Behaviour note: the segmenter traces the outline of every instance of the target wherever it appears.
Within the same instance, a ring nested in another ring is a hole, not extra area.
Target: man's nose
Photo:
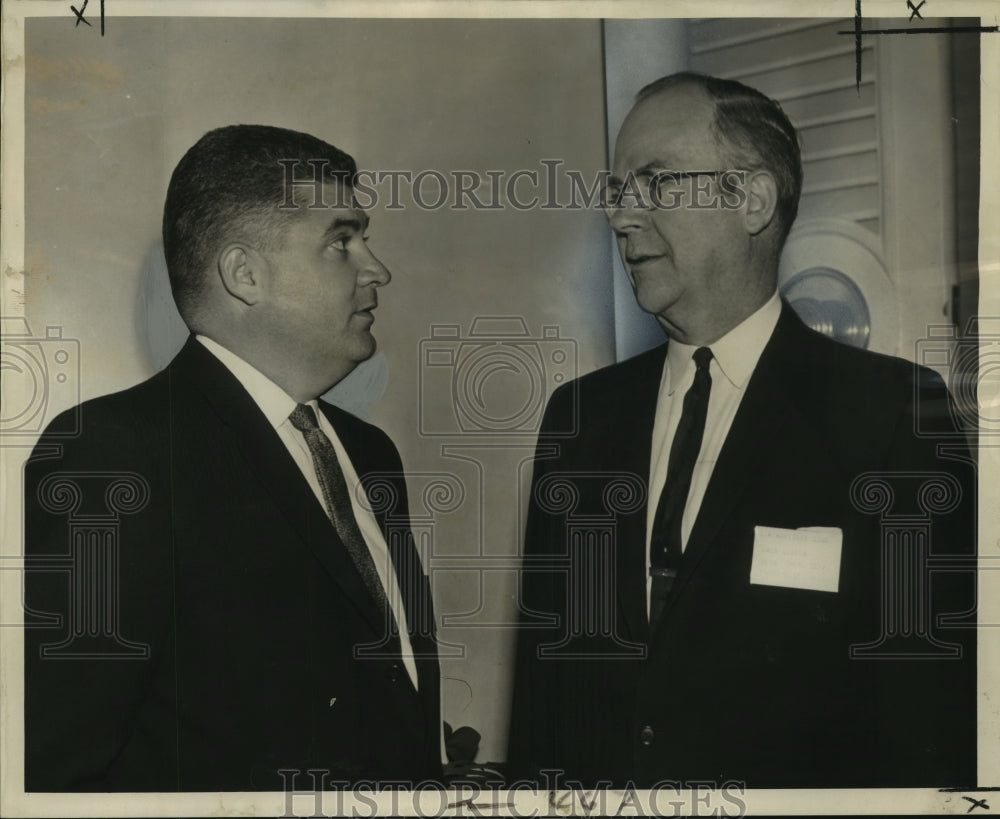
[[[379,287],[386,285],[391,281],[392,276],[390,272],[380,260],[369,250],[366,257],[363,262],[358,274],[359,283],[363,285],[372,284]]]
[[[606,209],[606,215],[610,226],[616,234],[627,234],[643,227],[646,216],[646,209],[638,207],[634,204],[624,204]]]

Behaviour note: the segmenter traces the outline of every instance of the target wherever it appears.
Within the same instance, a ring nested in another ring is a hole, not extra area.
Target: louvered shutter
[[[689,25],[690,69],[745,82],[780,102],[802,139],[804,183],[798,218],[837,217],[850,219],[878,234],[880,228],[880,170],[874,76],[873,39],[865,37],[862,81],[859,95],[855,80],[855,38],[836,33],[848,27],[844,19],[792,19],[754,18],[692,20]]]

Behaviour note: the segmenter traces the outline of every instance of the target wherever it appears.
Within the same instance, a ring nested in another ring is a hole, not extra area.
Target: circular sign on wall
[[[841,342],[887,354],[896,354],[898,349],[899,319],[894,286],[881,259],[879,237],[871,231],[847,219],[814,219],[796,223],[789,234],[780,261],[778,281],[779,291],[807,325]]]

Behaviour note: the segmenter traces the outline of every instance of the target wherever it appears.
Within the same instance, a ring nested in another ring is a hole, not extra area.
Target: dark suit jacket
[[[334,407],[321,404],[367,488],[392,554],[407,608],[420,688],[415,691],[395,647],[360,657],[355,649],[382,639],[381,616],[322,508],[283,444],[238,380],[193,337],[164,371],[134,388],[82,404],[80,436],[62,440],[70,416],[58,417],[44,434],[26,468],[26,616],[29,626],[45,622],[44,614],[62,615],[62,625],[27,628],[25,662],[26,790],[196,791],[282,789],[281,769],[326,769],[329,781],[441,779],[439,683],[429,587],[416,559],[408,522],[405,482],[397,450],[384,432]],[[303,774],[295,786],[312,790],[314,781]],[[74,572],[65,571],[74,554],[78,559]]]
[[[543,423],[524,546],[523,605],[509,754],[513,776],[537,778],[544,767],[585,782],[738,781],[757,787],[914,786],[965,785],[975,783],[975,689],[974,575],[960,559],[943,572],[948,557],[975,554],[975,469],[949,411],[949,393],[936,374],[903,361],[842,346],[810,330],[786,306],[746,390],[700,508],[660,627],[651,636],[646,615],[646,503],[653,419],[666,346],[591,374],[553,394]],[[838,593],[749,584],[755,525],[779,527],[836,526],[844,531]],[[551,431],[576,428],[574,437],[559,440]],[[949,613],[965,614],[950,625],[938,619]],[[919,554],[928,544],[935,571]],[[937,444],[947,444],[953,457],[938,456]],[[543,457],[548,447],[558,447],[557,457]]]

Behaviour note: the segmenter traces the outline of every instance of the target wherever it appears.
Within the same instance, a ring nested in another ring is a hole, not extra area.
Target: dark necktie
[[[653,523],[650,547],[650,574],[652,578],[650,601],[650,631],[655,630],[677,573],[683,553],[682,546],[681,525],[694,469],[703,438],[711,385],[709,367],[713,352],[707,347],[700,347],[693,353],[696,369],[693,382],[684,397],[682,413],[671,447],[665,484],[658,503]]]
[[[327,510],[337,533],[351,557],[376,605],[389,615],[386,594],[378,575],[373,558],[358,526],[351,504],[348,487],[334,447],[324,432],[319,428],[314,411],[309,405],[298,404],[289,417],[292,425],[303,434],[311,454]]]

